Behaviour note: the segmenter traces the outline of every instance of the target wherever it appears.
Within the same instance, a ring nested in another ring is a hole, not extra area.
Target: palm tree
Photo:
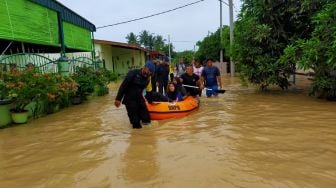
[[[139,45],[138,38],[132,31],[131,33],[129,33],[126,37],[127,41],[128,39],[128,44],[132,44]]]

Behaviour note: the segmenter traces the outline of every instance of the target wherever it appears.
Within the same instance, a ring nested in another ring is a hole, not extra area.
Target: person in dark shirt
[[[165,57],[163,63],[160,64],[157,69],[157,80],[159,91],[162,94],[164,94],[163,88],[164,89],[166,90],[168,84],[169,72],[169,58],[167,57]]]
[[[171,102],[175,102],[184,100],[183,99],[183,97],[180,91],[176,90],[175,85],[174,83],[170,82],[168,85],[166,96],[168,97],[168,101]]]
[[[154,60],[149,60],[154,63],[155,67],[155,73],[151,75],[151,80],[152,90],[153,92],[157,92],[157,84],[156,86],[157,82],[157,69],[159,64],[159,60],[157,59],[152,59]]]
[[[216,92],[214,92],[220,88],[218,87],[222,87],[220,72],[218,68],[214,66],[213,65],[214,60],[210,58],[206,60],[207,65],[203,70],[201,76],[201,80],[204,81],[205,85],[206,88],[213,89],[211,90],[206,90],[206,95],[207,97],[211,97],[212,95],[216,96],[219,94]]]
[[[182,84],[181,78],[177,77],[174,77],[172,82],[175,86],[175,89],[182,94],[183,99],[185,98],[183,97],[187,95],[187,93],[185,89]]]
[[[117,108],[120,106],[121,102],[126,106],[127,113],[131,124],[132,124],[133,128],[142,128],[140,121],[145,124],[150,123],[150,118],[148,110],[143,96],[143,92],[146,87],[149,83],[150,75],[155,73],[155,65],[151,62],[147,62],[143,68],[141,69],[130,70],[120,86],[114,103]]]
[[[203,86],[202,84],[201,86],[200,78],[199,76],[193,73],[193,67],[190,65],[189,64],[186,68],[186,73],[182,74],[180,78],[182,79],[182,84],[184,85],[188,85],[185,88],[187,92],[188,95],[195,96],[199,94],[201,88],[202,90]],[[200,88],[191,88],[193,87],[198,87]],[[190,87],[191,85],[192,87]]]

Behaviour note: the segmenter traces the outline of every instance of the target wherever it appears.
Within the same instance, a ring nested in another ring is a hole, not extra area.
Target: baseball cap
[[[152,74],[155,73],[155,67],[154,63],[153,63],[149,61],[145,63],[145,67],[147,67]]]

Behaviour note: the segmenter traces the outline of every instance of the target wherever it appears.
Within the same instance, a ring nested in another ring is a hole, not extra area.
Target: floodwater
[[[0,188],[26,187],[138,187],[249,187],[263,188],[276,187],[332,188],[336,186],[336,103],[307,97],[306,78],[299,78],[297,88],[284,92],[276,89],[263,93],[252,87],[244,87],[240,85],[238,78],[223,77],[226,93],[216,98],[201,98],[201,107],[186,118],[156,121],[140,130],[131,129],[124,107],[118,109],[113,106],[116,85],[111,85],[112,91],[110,95],[93,99],[88,103],[68,108],[54,114],[32,121],[28,124],[4,129],[0,129]]]

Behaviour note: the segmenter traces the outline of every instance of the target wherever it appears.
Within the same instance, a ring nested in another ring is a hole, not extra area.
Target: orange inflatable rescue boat
[[[147,107],[150,114],[151,119],[154,120],[160,120],[164,119],[173,118],[183,117],[189,114],[193,111],[199,107],[199,99],[196,97],[188,96],[188,97],[183,100],[183,101],[176,102],[170,103],[172,102],[161,102],[153,103],[151,104],[147,103]]]

